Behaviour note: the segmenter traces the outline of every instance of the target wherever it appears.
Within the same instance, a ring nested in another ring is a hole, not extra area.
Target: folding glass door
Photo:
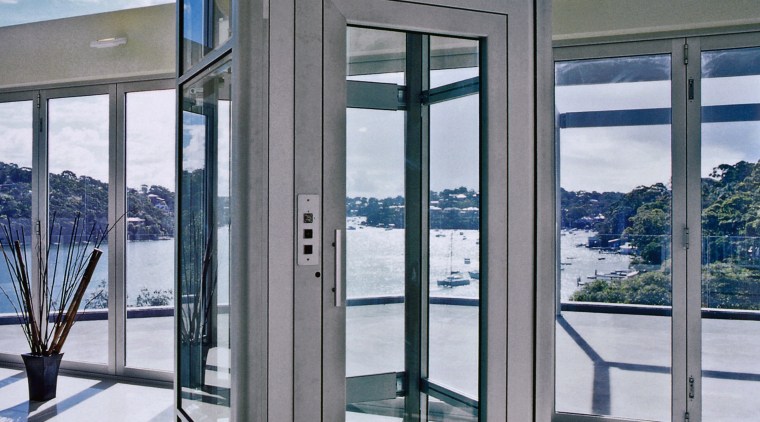
[[[25,241],[31,249],[32,232],[32,172],[35,167],[33,151],[34,135],[37,131],[35,107],[35,93],[0,95],[0,157],[0,166],[2,177],[0,184],[0,194],[3,199],[0,203],[2,220],[0,224],[10,224],[10,229],[22,233]],[[0,344],[0,353],[19,356],[19,354],[29,352],[25,337],[16,317],[16,311],[22,305],[14,298],[12,282],[6,270],[0,271]],[[4,232],[0,240],[7,246]]]
[[[80,306],[80,315],[64,346],[64,368],[169,381],[174,353],[171,342],[174,288],[172,267],[174,248],[163,240],[174,237],[174,93],[171,80],[152,81],[53,89],[1,96],[0,136],[8,150],[4,155],[4,194],[0,200],[1,214],[27,243],[27,259],[34,258],[34,248],[52,245],[50,268],[55,264],[56,257],[65,257],[67,240],[77,217],[81,227],[105,229],[113,226],[101,248],[103,253]],[[14,360],[28,348],[15,318],[14,294],[6,278],[0,283],[8,296],[0,294],[0,328],[3,332],[0,348],[4,360]],[[62,263],[57,274],[48,273],[60,290]],[[166,333],[165,342],[155,342],[155,332]],[[47,228],[55,225],[55,232],[50,234]],[[30,260],[35,269],[39,262]]]
[[[570,414],[585,414],[647,420],[669,420],[671,411],[673,312],[673,283],[677,273],[672,266],[673,189],[676,184],[673,165],[671,85],[672,55],[663,53],[608,58],[558,61],[555,66],[555,83],[559,161],[557,202],[559,273],[557,280],[556,334],[556,412]]]
[[[755,35],[698,38],[605,47],[579,47],[558,50],[555,67],[557,174],[557,233],[554,420],[622,419],[712,421],[753,419],[760,410],[754,397],[760,390],[760,367],[757,363],[760,280],[759,265],[760,157],[760,42]]]
[[[698,129],[701,141],[699,163],[695,165],[695,172],[700,178],[701,204],[694,216],[701,220],[701,248],[694,247],[699,264],[694,274],[701,274],[701,297],[694,298],[701,311],[701,344],[695,345],[695,350],[701,349],[701,381],[694,371],[695,399],[701,402],[702,421],[750,420],[760,415],[760,403],[755,399],[760,390],[760,255],[760,49],[756,38],[735,38],[690,40],[690,44],[701,45],[700,63],[693,64],[702,78],[695,99],[701,99],[701,125]]]

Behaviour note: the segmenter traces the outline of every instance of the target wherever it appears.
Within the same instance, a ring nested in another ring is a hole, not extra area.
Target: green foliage
[[[157,289],[151,290],[146,287],[140,288],[140,292],[136,300],[136,307],[159,306],[167,306],[172,304],[174,299],[173,289]]]
[[[672,287],[670,275],[663,271],[656,271],[637,275],[626,279],[609,281],[598,279],[586,284],[572,295],[571,300],[575,301],[596,302],[669,306],[671,302],[671,293]]]
[[[453,189],[445,189],[440,192],[430,191],[430,202],[431,206],[429,215],[430,229],[466,229],[477,230],[479,226],[479,194],[464,187]],[[401,196],[380,199],[372,197],[346,197],[346,203],[347,215],[354,216],[366,217],[366,225],[376,227],[387,227],[392,225],[398,228],[405,228],[405,199]]]
[[[49,174],[49,209],[57,215],[57,220],[64,232],[71,232],[73,219],[79,213],[86,227],[94,223],[104,227],[108,224],[108,184],[85,175],[77,176],[73,171],[65,170],[59,174]],[[155,240],[162,237],[174,237],[174,193],[165,187],[153,185],[143,190],[128,189],[128,220],[127,231],[129,240]],[[15,164],[0,162],[0,219],[10,218],[15,226],[23,226],[25,234],[31,235],[31,169],[19,167]]]
[[[106,280],[100,280],[96,288],[96,290],[90,293],[85,301],[86,307],[88,309],[108,309],[108,291],[107,287]]]
[[[723,164],[714,169],[708,178],[702,178],[702,243],[703,255],[702,306],[712,308],[760,310],[760,209],[760,164],[741,161],[733,165]],[[607,209],[600,211],[606,218],[592,227],[602,235],[622,233],[637,249],[636,263],[659,264],[669,253],[663,250],[669,243],[671,194],[662,184],[640,187],[624,195]],[[617,281],[596,280],[583,286],[573,295],[572,300],[616,303],[659,305],[670,305],[670,277],[665,269]],[[598,203],[588,204],[584,212],[588,215],[599,212]]]
[[[703,266],[702,295],[702,306],[710,308],[737,309],[751,309],[760,310],[760,271],[753,269],[745,268],[729,263],[719,262]]]

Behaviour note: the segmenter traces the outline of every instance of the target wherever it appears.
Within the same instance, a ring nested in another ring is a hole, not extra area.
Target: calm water
[[[360,226],[361,218],[349,218],[347,222],[346,241],[346,276],[347,294],[348,298],[379,296],[402,296],[404,292],[404,242],[405,230]],[[468,271],[479,271],[479,234],[477,230],[432,230],[430,240],[430,264],[429,275],[431,296],[439,296],[477,298],[479,294],[479,280],[471,279],[469,285],[450,288],[438,287],[437,280],[445,278],[452,271],[459,271],[467,276]]]
[[[347,231],[347,273],[346,280],[348,297],[399,296],[404,294],[404,230],[360,226],[358,219],[349,219],[347,225],[356,229]],[[471,279],[470,285],[451,288],[438,287],[436,281],[446,277],[452,270],[466,273],[479,270],[479,232],[474,230],[433,230],[430,240],[430,295],[435,296],[477,298],[479,293],[479,280]],[[174,290],[174,244],[173,240],[128,242],[127,247],[127,297],[128,304],[134,304],[142,288],[153,290]],[[603,253],[582,246],[594,232],[586,231],[563,232],[561,238],[561,292],[563,301],[567,301],[578,288],[577,283],[578,278],[584,281],[596,271],[603,273],[629,268],[630,256]],[[99,282],[107,279],[107,246],[98,266],[86,296],[98,289]],[[10,292],[8,273],[3,266],[0,270],[0,284]],[[0,313],[13,312],[6,298],[0,294]],[[229,238],[225,233],[219,232],[222,245]],[[227,284],[220,280],[220,291],[227,292]],[[218,298],[220,302],[226,302],[226,296]]]
[[[592,231],[584,231],[580,230],[571,232],[563,230],[561,236],[561,248],[560,252],[561,258],[561,301],[568,301],[571,295],[579,288],[577,281],[579,277],[582,282],[591,281],[586,278],[595,274],[595,270],[599,273],[608,273],[618,270],[627,270],[630,264],[631,258],[627,255],[604,253],[585,247],[588,238],[597,234]]]

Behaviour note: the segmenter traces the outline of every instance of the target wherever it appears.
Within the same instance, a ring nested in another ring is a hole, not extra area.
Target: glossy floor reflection
[[[0,368],[0,422],[46,421],[67,422],[111,421],[150,422],[173,421],[173,393],[171,388],[161,388],[119,383],[113,381],[74,377],[61,375],[58,382],[57,397],[47,402],[29,402],[26,377],[23,369],[7,368]]]

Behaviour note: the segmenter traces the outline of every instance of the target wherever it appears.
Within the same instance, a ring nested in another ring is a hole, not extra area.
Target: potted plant
[[[108,228],[102,230],[95,224],[85,228],[80,213],[68,224],[57,224],[54,214],[48,232],[48,242],[43,251],[41,232],[37,230],[32,263],[28,255],[32,245],[27,245],[24,226],[12,225],[9,218],[0,233],[0,248],[11,280],[12,292],[0,288],[13,307],[31,351],[22,355],[26,370],[29,388],[29,399],[33,401],[45,401],[56,397],[57,376],[62,356],[61,350],[79,314],[79,308],[102,253],[99,248],[108,235]]]

